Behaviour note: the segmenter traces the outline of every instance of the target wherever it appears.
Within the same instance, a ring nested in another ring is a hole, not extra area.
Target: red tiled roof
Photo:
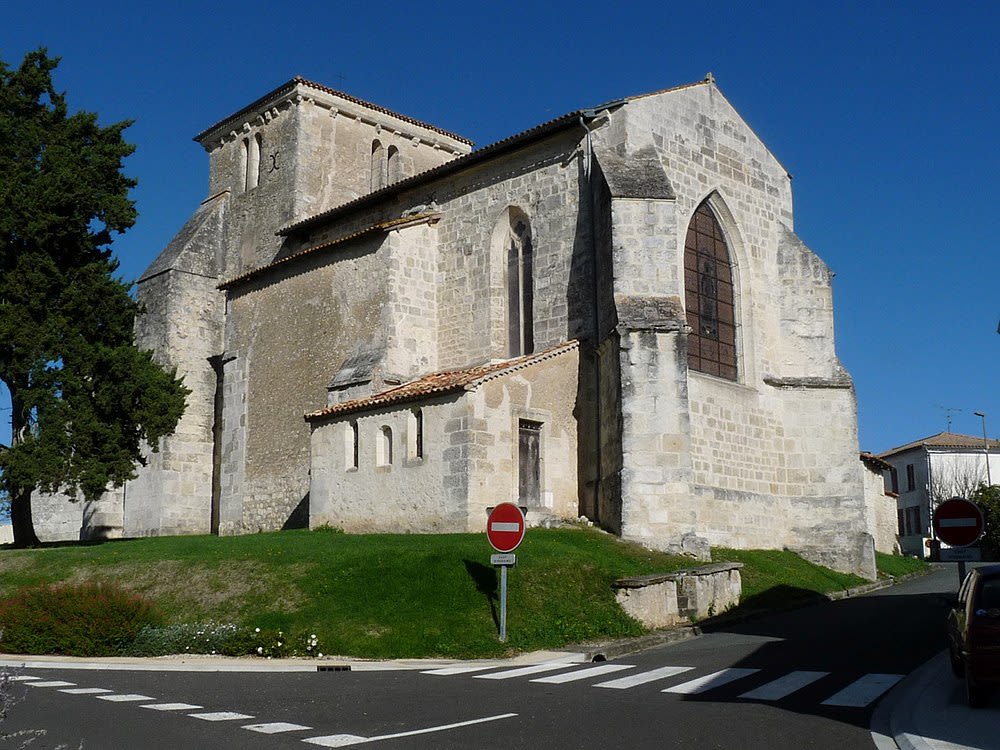
[[[871,468],[876,471],[887,471],[892,469],[890,464],[877,456],[868,452],[860,452],[860,459]]]
[[[428,129],[457,140],[472,145],[472,141],[462,136],[415,119],[345,93],[296,76],[247,106],[207,128],[193,138],[198,142],[211,132],[230,122],[242,119],[245,115],[258,109],[270,101],[281,97],[290,92],[298,85],[302,85],[331,94],[364,107],[393,117],[416,126]]]
[[[306,421],[313,421],[328,417],[391,404],[416,400],[461,390],[473,391],[483,383],[578,348],[580,342],[573,340],[547,348],[543,351],[494,363],[489,363],[461,370],[434,373],[365,398],[356,399],[328,406],[305,415]]]
[[[982,437],[971,436],[947,432],[942,432],[889,450],[879,454],[880,459],[912,449],[923,447],[952,448],[967,448],[983,450],[984,446],[984,441]],[[994,440],[987,441],[990,450],[1000,450],[1000,441]]]

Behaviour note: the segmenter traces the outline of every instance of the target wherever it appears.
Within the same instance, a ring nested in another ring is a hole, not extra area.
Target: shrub
[[[27,654],[61,654],[77,656],[109,656],[121,654],[145,626],[161,624],[164,618],[150,602],[108,584],[79,584],[75,585],[41,585],[22,587],[11,597],[0,600],[0,652]]]
[[[204,622],[200,623],[185,623],[162,626],[151,625],[144,628],[127,649],[127,654],[134,656],[155,656],[190,653],[207,655],[281,657],[298,656],[321,656],[318,637],[313,633],[287,636],[283,631],[270,628],[252,628],[229,623]]]

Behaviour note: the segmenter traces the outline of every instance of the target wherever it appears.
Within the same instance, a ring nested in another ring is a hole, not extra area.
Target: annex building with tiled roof
[[[901,549],[905,554],[928,556],[931,552],[931,541],[934,535],[931,527],[934,509],[943,501],[956,496],[968,498],[969,494],[980,486],[1000,479],[1000,441],[981,436],[973,436],[946,431],[913,441],[878,454],[884,466],[882,471],[886,488],[896,496],[897,512],[897,535]]]
[[[711,546],[789,548],[832,567],[873,577],[874,519],[857,448],[855,390],[834,349],[831,271],[795,234],[790,176],[708,76],[703,81],[576,110],[477,150],[461,136],[310,81],[294,78],[195,137],[208,154],[209,195],[138,281],[138,341],[182,375],[191,393],[182,422],[124,488],[84,508],[83,535],[236,534],[304,525],[360,531],[483,532],[487,507],[510,500],[528,508],[529,524],[587,518],[609,531],[656,549],[706,556]],[[59,525],[54,511],[37,519],[40,534]]]

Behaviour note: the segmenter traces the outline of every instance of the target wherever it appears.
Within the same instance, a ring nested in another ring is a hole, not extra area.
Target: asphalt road
[[[298,673],[209,673],[94,671],[65,669],[23,670],[14,688],[24,696],[0,728],[3,732],[46,730],[29,748],[131,748],[301,748],[377,744],[386,748],[699,748],[872,748],[869,723],[877,700],[897,682],[945,646],[943,626],[947,595],[957,589],[957,573],[950,567],[892,589],[723,627],[698,638],[600,664],[549,664],[530,672],[502,666],[464,672],[429,670]],[[0,748],[21,747],[17,739],[0,742]]]

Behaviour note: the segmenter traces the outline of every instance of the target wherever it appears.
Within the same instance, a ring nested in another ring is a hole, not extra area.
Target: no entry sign
[[[984,520],[982,512],[977,505],[963,498],[956,497],[945,501],[935,509],[932,525],[935,535],[940,541],[954,547],[962,547],[970,545],[979,540],[984,530]]]
[[[487,522],[487,533],[488,539],[493,548],[502,553],[512,552],[523,540],[525,532],[525,517],[519,506],[512,503],[507,502],[498,504],[490,513]]]

